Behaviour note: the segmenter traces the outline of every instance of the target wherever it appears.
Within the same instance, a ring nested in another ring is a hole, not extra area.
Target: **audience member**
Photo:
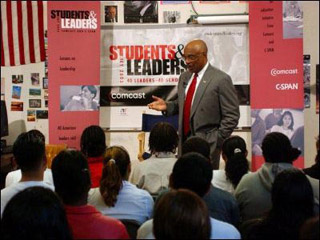
[[[13,154],[17,163],[21,170],[22,176],[20,181],[9,186],[1,190],[1,216],[4,209],[9,200],[16,194],[21,191],[29,187],[36,186],[40,186],[49,188],[53,190],[53,186],[48,184],[43,181],[44,170],[46,169],[47,163],[45,155],[45,143],[42,138],[30,130],[29,132],[20,134],[16,140],[13,145]]]
[[[8,173],[5,180],[5,187],[7,187],[12,184],[20,181],[22,176],[21,171],[22,170],[18,169]],[[44,172],[44,174],[43,181],[48,184],[53,186],[53,182],[51,169],[47,168],[46,168]],[[30,133],[31,134],[40,139],[45,143],[45,136],[38,130],[34,129],[29,131]]]
[[[236,188],[242,177],[244,175],[249,172],[249,164],[247,158],[248,151],[247,150],[245,141],[239,136],[231,136],[224,141],[222,147],[222,157],[225,162],[225,170],[214,170],[213,173],[212,184],[216,187],[229,192],[233,193],[235,188]]]
[[[239,224],[240,219],[239,210],[235,198],[229,193],[214,186],[210,184],[210,188],[208,192],[204,195],[203,199],[207,205],[211,217],[216,219],[222,221],[229,223],[235,226]],[[195,136],[188,139],[183,143],[182,148],[182,155],[191,152],[196,152],[201,154],[208,159],[210,158],[210,145],[207,141],[199,137]],[[207,181],[212,181],[212,175],[208,175]],[[187,174],[185,177],[190,178]],[[193,174],[193,171],[188,173]]]
[[[277,125],[274,125],[270,130],[270,132],[278,132],[282,133],[288,137],[290,140],[294,132],[293,125],[294,127],[294,119],[292,113],[289,111],[285,111],[281,117]]]
[[[92,125],[83,130],[81,137],[80,145],[81,147],[81,152],[86,156],[88,161],[91,179],[91,188],[99,187],[100,182],[102,173],[103,165],[103,155],[106,149],[106,141],[105,134],[103,130],[100,126]]]
[[[18,193],[14,196],[11,199],[4,210],[1,222],[1,238],[4,239],[72,239],[64,208],[60,200],[56,194],[47,188],[39,187],[30,187]]]
[[[87,204],[88,193],[91,184],[90,175],[88,168],[88,163],[85,157],[81,152],[74,150],[65,150],[61,152],[54,158],[52,166],[53,178],[55,186],[55,190],[64,203],[69,224],[72,230],[73,238],[78,239],[106,239],[110,238],[127,239],[128,235],[124,225],[119,221],[106,216],[104,216],[93,207]]]
[[[170,187],[175,190],[180,189],[185,189],[190,190],[195,193],[202,198],[209,191],[211,183],[212,174],[212,170],[211,165],[207,158],[198,153],[192,153],[194,152],[185,154],[178,159],[173,169],[173,171],[170,177]],[[240,234],[236,228],[230,224],[215,219],[210,217],[211,228],[210,239],[240,239]],[[152,233],[153,225],[153,218],[143,224],[138,231],[138,239],[150,239],[154,238]],[[159,198],[157,203],[161,201],[162,197],[166,195],[164,194],[159,197]]]
[[[178,135],[175,129],[171,124],[164,122],[160,122],[155,125],[152,129],[150,133],[149,140],[149,149],[152,155],[149,159],[138,163],[133,170],[130,177],[130,181],[138,187],[146,190],[150,193],[154,195],[158,194],[161,191],[168,188],[169,181],[169,177],[172,171],[174,165],[177,160],[175,156],[176,149],[178,145]]]
[[[299,229],[306,220],[313,216],[313,205],[314,199],[311,185],[304,173],[297,169],[292,168],[284,170],[276,176],[273,184],[271,193],[272,207],[269,213],[261,220],[256,222],[251,228],[247,236],[243,235],[243,238],[248,239],[298,239],[299,235]]]
[[[317,216],[307,220],[302,226],[300,230],[300,239],[304,240],[305,239],[315,239],[319,240],[319,235],[320,237],[319,231],[320,227],[319,222],[319,215]]]
[[[306,174],[312,178],[318,179],[319,181],[320,175],[319,177],[320,173],[320,171],[319,164],[320,166],[319,157],[319,137],[318,135],[316,143],[317,153],[315,160],[315,165],[314,163],[311,167],[303,169],[303,170],[305,173]]]
[[[91,189],[89,193],[89,203],[97,208],[102,214],[117,218],[118,219],[125,219],[136,220],[141,224],[150,218],[154,204],[151,196],[147,191],[140,189],[128,182],[128,178],[131,169],[130,164],[130,157],[126,150],[121,147],[115,146],[107,149],[104,158],[104,166],[99,188]]]
[[[153,232],[156,239],[210,239],[211,225],[207,207],[201,198],[191,191],[183,189],[184,190],[173,190],[163,196],[155,206],[154,213],[154,219]]]
[[[298,149],[292,147],[287,135],[277,132],[267,134],[262,143],[263,157],[264,155],[265,162],[259,170],[255,172],[247,174],[243,176],[234,193],[239,205],[240,211],[240,215],[243,221],[260,217],[271,209],[272,205],[271,198],[271,188],[277,174],[286,169],[293,168],[292,162],[297,159],[300,153]],[[319,182],[310,181],[310,178],[309,180],[314,190],[315,200],[315,205],[319,207],[319,191],[315,192],[318,187],[319,189]]]

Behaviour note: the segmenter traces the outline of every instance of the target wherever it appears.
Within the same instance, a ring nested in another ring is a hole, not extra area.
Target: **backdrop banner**
[[[50,101],[49,102],[49,143],[54,144],[66,143],[70,147],[79,149],[80,137],[82,132],[88,125],[99,125],[99,96],[100,74],[99,54],[100,34],[100,2],[80,2],[82,1],[73,2],[70,6],[70,2],[59,2],[48,1],[48,37],[49,41],[48,56],[48,68],[50,81],[49,88]]]
[[[303,69],[303,42],[302,38],[303,26],[302,18],[303,16],[301,3],[294,1],[286,1],[282,2],[270,1],[264,1],[262,2],[249,2],[250,46],[250,80],[252,131],[252,171],[258,169],[264,162],[262,155],[261,144],[265,135],[270,132],[281,132],[288,136],[293,146],[297,147],[302,151],[302,155],[294,163],[295,166],[304,167],[304,114],[303,116],[304,102]]]

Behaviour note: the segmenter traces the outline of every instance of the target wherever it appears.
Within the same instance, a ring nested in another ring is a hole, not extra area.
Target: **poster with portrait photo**
[[[158,1],[125,1],[124,4],[124,23],[158,23]]]
[[[118,6],[112,5],[108,5],[104,6],[104,22],[107,23],[117,23],[118,21]]]
[[[48,110],[36,110],[36,118],[39,119],[48,119]]]
[[[23,75],[12,75],[12,83],[15,84],[22,84],[23,82]]]
[[[27,110],[27,121],[30,122],[35,122],[36,118],[36,111],[34,110]]]
[[[296,147],[302,151],[301,156],[305,155],[304,154],[304,114],[303,109],[290,109],[285,108],[281,109],[251,109],[251,116],[252,124],[251,128],[252,140],[252,155],[260,156],[262,155],[262,151],[261,147],[262,141],[266,134],[273,132],[280,132],[286,135],[289,139],[294,147]]]
[[[39,86],[40,84],[40,82],[39,73],[31,73],[31,82],[33,86]]]
[[[178,11],[163,11],[163,15],[164,23],[180,23],[181,17],[181,13]]]
[[[12,86],[12,98],[16,99],[20,99],[21,97],[21,87],[19,86]]]
[[[29,99],[29,108],[41,108],[41,99]]]
[[[63,85],[61,86],[60,87],[60,110],[63,111],[98,111],[99,109],[100,87],[101,86],[93,85]]]
[[[283,38],[286,39],[299,38],[303,38],[303,14],[302,1],[284,1],[282,2],[283,12]]]

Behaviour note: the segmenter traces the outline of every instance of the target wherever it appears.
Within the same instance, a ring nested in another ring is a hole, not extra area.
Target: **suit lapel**
[[[192,117],[194,114],[200,102],[200,101],[204,95],[204,94],[211,79],[212,75],[212,67],[209,65],[205,73],[200,82],[196,91],[192,106],[191,111],[190,117]]]

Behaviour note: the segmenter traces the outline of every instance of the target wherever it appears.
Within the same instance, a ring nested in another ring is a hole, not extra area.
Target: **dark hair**
[[[29,131],[29,134],[33,135],[34,137],[38,137],[40,139],[45,143],[45,137],[43,133],[36,129],[33,129]]]
[[[97,93],[97,90],[95,86],[89,85],[83,85],[82,87],[81,85],[81,90],[82,90],[86,87],[87,87],[89,91],[93,94],[94,94],[94,98],[93,96],[94,99]]]
[[[320,229],[319,222],[319,214],[318,216],[308,219],[302,226],[300,230],[300,239],[319,239],[319,227]]]
[[[226,157],[227,158],[225,168],[226,175],[227,179],[231,182],[234,188],[236,188],[242,177],[244,175],[249,171],[249,165],[248,161],[246,157],[247,150],[245,140],[239,136],[231,136],[224,141],[222,147],[222,152]]]
[[[117,197],[122,186],[122,182],[126,177],[128,169],[130,162],[130,158],[128,152],[123,148],[119,146],[114,146],[107,149],[104,158],[104,166],[100,183],[100,187],[99,189],[105,203],[109,207],[113,207],[117,201]]]
[[[210,239],[211,225],[208,210],[206,205],[202,199],[194,193],[184,189],[179,190],[173,190],[161,197],[154,210],[153,232],[156,239]]]
[[[160,122],[156,124],[155,124],[151,130],[149,138],[149,149],[151,153],[160,152],[171,152],[175,153],[175,151],[178,145],[178,135],[174,127],[170,124],[166,122]]]
[[[91,185],[90,174],[88,167],[88,163],[86,158],[80,151],[74,150],[63,150],[53,159],[52,168],[52,172],[55,189],[56,193],[60,196],[64,203],[68,205],[73,205],[77,203],[82,199],[86,197]]]
[[[287,163],[291,163],[295,160],[297,159],[301,152],[301,151],[296,148],[293,148],[287,136],[279,132],[273,132],[266,135],[262,142],[262,149],[264,158],[266,162],[275,163],[283,162]]]
[[[58,197],[55,193],[48,189],[41,187],[30,187],[18,193],[9,201],[4,210],[1,221],[1,233],[2,239],[72,239],[64,208]]]
[[[38,134],[40,133],[33,130],[28,132],[20,134],[16,140],[13,145],[13,154],[15,158],[16,162],[21,169],[22,172],[34,171],[38,170],[41,166],[45,158],[45,143],[43,140],[43,134]]]
[[[210,159],[210,144],[204,139],[197,136],[194,136],[189,138],[183,143],[182,148],[182,155],[191,152],[196,152],[201,154],[205,157],[209,159]]]
[[[278,123],[279,126],[282,126],[283,124],[283,119],[285,115],[289,115],[291,118],[291,123],[288,128],[292,130],[293,130],[294,123],[294,119],[292,113],[289,111],[285,111],[282,115]]]
[[[100,126],[92,125],[84,129],[84,130],[81,136],[81,139],[80,144],[82,153],[86,155],[88,157],[97,157],[102,156],[106,149],[106,141],[105,134],[103,130]]]
[[[202,197],[207,193],[211,183],[212,177],[212,169],[209,160],[199,153],[192,152],[184,155],[179,158],[176,162],[173,168],[170,181],[171,187],[175,189],[185,188],[190,190]]]

